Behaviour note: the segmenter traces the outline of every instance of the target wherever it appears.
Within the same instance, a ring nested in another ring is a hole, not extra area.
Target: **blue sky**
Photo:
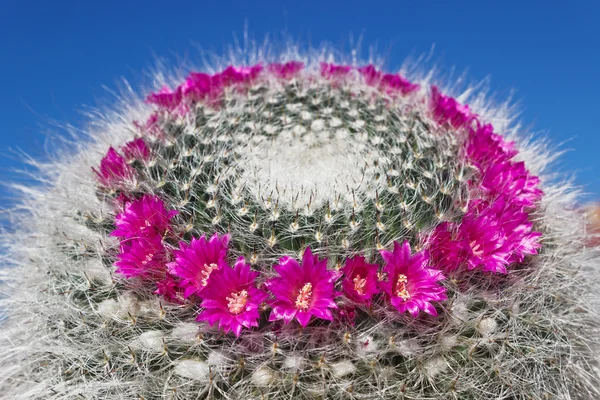
[[[145,79],[141,73],[153,66],[157,56],[197,59],[197,47],[218,53],[232,43],[235,36],[242,38],[246,22],[251,37],[262,39],[266,35],[281,37],[282,32],[304,44],[316,45],[324,40],[349,50],[351,39],[362,36],[362,50],[375,46],[388,59],[388,68],[396,68],[406,56],[428,53],[435,44],[433,60],[447,72],[453,68],[475,80],[491,77],[491,88],[503,99],[513,90],[522,107],[522,119],[527,127],[546,135],[569,151],[562,159],[560,168],[577,174],[577,182],[589,192],[589,199],[600,198],[600,131],[598,124],[600,105],[597,95],[600,89],[600,27],[600,1],[461,1],[457,0],[372,2],[360,1],[294,1],[229,2],[179,1],[168,7],[166,1],[104,1],[100,2],[68,1],[53,2],[4,0],[0,12],[0,88],[0,180],[13,179],[11,170],[22,165],[9,149],[19,148],[37,157],[45,154],[46,133],[54,121],[83,126],[81,110],[110,99],[103,87],[115,88],[118,80],[124,77],[137,85]],[[0,188],[0,208],[10,203],[10,194]]]

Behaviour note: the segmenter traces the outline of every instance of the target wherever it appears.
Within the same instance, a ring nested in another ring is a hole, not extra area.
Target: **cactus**
[[[95,119],[89,129],[90,141],[76,139],[49,163],[37,163],[41,185],[22,189],[24,198],[15,231],[2,233],[2,297],[0,397],[11,399],[131,398],[148,399],[587,399],[600,397],[598,359],[600,317],[596,298],[600,250],[591,246],[585,216],[573,207],[578,192],[546,171],[555,156],[542,141],[529,141],[507,107],[491,108],[482,93],[450,97],[423,77],[411,82],[402,75],[385,73],[371,64],[331,63],[332,54],[291,59],[259,59],[249,67],[232,60],[213,74],[193,72],[177,87],[169,88],[176,80],[157,79],[157,89],[142,100],[130,94]]]

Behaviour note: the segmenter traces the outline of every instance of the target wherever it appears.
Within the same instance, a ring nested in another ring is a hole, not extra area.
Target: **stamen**
[[[312,283],[308,282],[299,290],[295,304],[296,308],[302,311],[306,311],[309,307],[312,295]]]
[[[202,278],[201,279],[201,283],[202,287],[205,287],[210,276],[214,270],[218,269],[218,265],[214,263],[210,263],[212,264],[204,264],[203,271],[201,271]]]
[[[366,278],[362,278],[358,273],[353,279],[354,286],[354,290],[360,295],[364,295],[365,291],[366,282]]]
[[[469,243],[472,251],[475,256],[480,257],[484,254],[484,251],[480,244],[474,240]]]
[[[397,280],[396,286],[396,290],[395,292],[397,296],[402,298],[406,302],[411,296],[407,289],[406,285],[408,281],[407,277],[403,274],[399,274]]]
[[[154,253],[151,253],[146,256],[145,260],[144,260],[140,263],[145,266],[146,265],[150,262],[151,262],[154,256]]]
[[[248,300],[248,292],[245,290],[238,292],[232,292],[230,297],[225,297],[228,303],[228,307],[229,311],[233,314],[238,314],[243,311]]]

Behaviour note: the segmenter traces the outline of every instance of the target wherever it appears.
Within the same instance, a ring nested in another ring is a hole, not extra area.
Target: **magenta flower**
[[[167,86],[163,86],[161,90],[155,93],[151,93],[146,99],[146,103],[153,104],[157,105],[164,108],[168,110],[172,110],[176,108],[180,103],[182,99],[182,93],[179,87],[175,91],[171,91]]]
[[[426,252],[418,252],[411,256],[410,244],[406,240],[402,245],[395,241],[393,252],[382,250],[381,254],[386,264],[383,271],[386,275],[386,279],[380,282],[380,286],[393,306],[401,313],[407,311],[416,318],[421,310],[428,314],[436,316],[437,312],[431,301],[441,301],[447,299],[446,289],[437,283],[445,278],[440,271],[427,267],[428,257]]]
[[[181,92],[186,99],[197,101],[204,99],[206,97],[213,97],[220,92],[221,88],[214,88],[213,83],[212,76],[205,73],[191,73],[186,79],[186,80],[180,87]]]
[[[480,267],[485,271],[504,273],[507,272],[506,266],[508,265],[511,252],[509,248],[506,244],[506,235],[496,216],[489,212],[480,213],[469,211],[464,217],[458,229],[458,236],[461,249],[461,258],[466,261],[466,266],[470,270]]]
[[[259,272],[251,271],[250,265],[245,263],[244,258],[240,256],[233,269],[227,266],[215,271],[202,293],[202,305],[204,309],[198,316],[196,321],[206,321],[212,326],[218,322],[220,328],[226,332],[233,331],[238,338],[243,328],[257,327],[260,316],[259,310],[262,302],[267,298],[267,294],[257,288],[255,282]]]
[[[428,244],[434,263],[447,272],[451,272],[464,266],[469,270],[480,268],[485,271],[499,273],[506,273],[509,265],[516,262],[521,262],[528,255],[535,254],[541,246],[539,243],[540,233],[532,231],[533,224],[529,221],[529,217],[522,207],[499,198],[491,203],[484,201],[473,201],[460,224],[442,224],[437,227],[429,239]]]
[[[414,84],[409,81],[398,74],[384,74],[381,80],[380,87],[388,93],[399,92],[403,94],[408,94],[414,92],[420,88],[420,84]]]
[[[453,272],[463,265],[464,260],[462,246],[461,242],[457,238],[457,225],[451,223],[445,222],[438,225],[433,231],[427,240],[427,243],[432,263],[439,269],[445,272]]]
[[[537,176],[531,175],[527,170],[523,162],[504,162],[491,165],[484,171],[480,184],[480,188],[483,189],[488,198],[493,199],[502,197],[513,204],[531,207],[540,199],[543,193],[538,187],[540,180]]]
[[[146,194],[140,198],[126,204],[122,213],[118,214],[115,218],[116,229],[110,235],[125,238],[150,237],[157,236],[162,237],[170,228],[170,219],[179,212],[174,210],[168,211],[165,206],[164,202],[156,196]]]
[[[506,259],[506,265],[516,262],[522,262],[525,256],[535,254],[541,246],[539,240],[541,233],[532,231],[534,225],[529,220],[529,215],[524,211],[522,206],[520,206],[510,199],[498,199],[491,203],[480,201],[472,206],[473,211],[468,214],[476,213],[493,217],[498,223],[505,237],[504,249],[509,253]]]
[[[465,126],[475,118],[475,115],[469,109],[468,105],[463,105],[458,102],[452,97],[443,95],[436,86],[432,86],[432,104],[433,114],[438,123],[441,124],[450,123],[455,128],[459,128]]]
[[[146,143],[143,138],[137,138],[125,144],[122,148],[125,160],[129,162],[130,161],[135,160],[148,161],[151,157],[150,149]]]
[[[184,241],[180,242],[180,249],[174,251],[175,261],[169,264],[169,269],[172,275],[179,277],[182,280],[181,285],[184,290],[185,299],[193,294],[201,294],[209,282],[214,272],[223,268],[228,267],[227,258],[228,245],[230,238],[229,233],[220,237],[216,232],[207,242],[205,234],[199,239],[193,238],[188,246]]]
[[[296,61],[292,61],[284,63],[273,63],[268,66],[269,72],[282,79],[290,79],[297,75],[304,67],[304,63]]]
[[[367,85],[376,85],[381,81],[382,73],[376,69],[372,64],[357,69],[363,78],[364,78]]]
[[[475,129],[471,129],[466,148],[468,159],[482,171],[490,165],[508,161],[517,154],[514,146],[514,142],[508,142],[501,136],[493,132],[493,128],[491,124],[486,124]]]
[[[261,64],[257,64],[257,65],[249,67],[236,67],[230,66],[220,73],[216,74],[212,78],[212,82],[214,86],[227,86],[238,83],[247,83],[251,82],[256,79],[263,68]]]
[[[348,75],[351,71],[353,67],[346,65],[337,65],[328,63],[320,62],[320,71],[322,76],[328,78],[332,79],[337,78],[342,78]]]
[[[183,297],[182,290],[177,279],[167,272],[166,271],[163,278],[157,281],[156,282],[156,289],[154,292],[155,294],[160,295],[170,302],[179,303],[183,303]]]
[[[116,272],[123,275],[128,278],[136,276],[149,277],[154,277],[162,273],[166,270],[166,252],[162,242],[161,237],[156,235],[148,238],[144,237],[137,238],[121,242],[121,251],[118,255],[119,260],[115,264],[117,268]]]
[[[357,303],[370,305],[372,297],[379,292],[377,281],[378,264],[368,264],[363,256],[356,256],[347,260],[344,267],[340,269],[344,275],[342,283],[343,290],[347,298]]]
[[[103,186],[108,187],[117,186],[125,181],[129,181],[135,179],[135,171],[129,166],[124,158],[112,147],[110,147],[105,157],[101,161],[99,171],[94,168],[92,168],[94,172]]]
[[[312,316],[322,319],[329,320],[333,319],[332,309],[338,309],[334,299],[334,282],[337,276],[334,272],[327,269],[327,258],[319,261],[318,256],[314,256],[309,247],[304,252],[301,266],[295,259],[288,257],[281,258],[279,264],[272,268],[280,275],[268,281],[266,285],[275,297],[271,302],[272,310],[268,321],[273,321],[283,319],[285,323],[290,323],[295,317],[304,328],[308,324]]]

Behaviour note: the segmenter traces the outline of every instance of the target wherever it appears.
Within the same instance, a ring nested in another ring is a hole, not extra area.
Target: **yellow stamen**
[[[233,314],[238,314],[243,311],[248,300],[248,292],[245,290],[238,292],[232,292],[230,297],[225,297],[228,303],[228,307],[229,311]]]
[[[484,250],[482,249],[480,243],[479,245],[476,241],[472,241],[469,243],[473,253],[475,256],[480,257],[484,254]]]
[[[354,286],[354,290],[360,295],[364,295],[365,291],[366,282],[366,278],[362,278],[358,273],[353,279]]]
[[[214,270],[218,269],[218,265],[214,263],[210,263],[212,264],[204,264],[203,268],[205,268],[201,272],[202,277],[201,280],[201,284],[204,288],[207,284],[207,282],[210,277],[210,276]]]
[[[397,296],[402,298],[406,302],[411,296],[407,289],[406,285],[408,281],[407,277],[403,274],[399,274],[397,280],[396,286],[396,290],[395,292]]]
[[[296,308],[302,311],[306,311],[309,307],[312,295],[312,284],[308,281],[299,291],[295,303]]]
[[[144,260],[140,263],[145,266],[147,264],[152,261],[153,257],[154,257],[154,253],[151,253],[146,256],[145,260]]]

